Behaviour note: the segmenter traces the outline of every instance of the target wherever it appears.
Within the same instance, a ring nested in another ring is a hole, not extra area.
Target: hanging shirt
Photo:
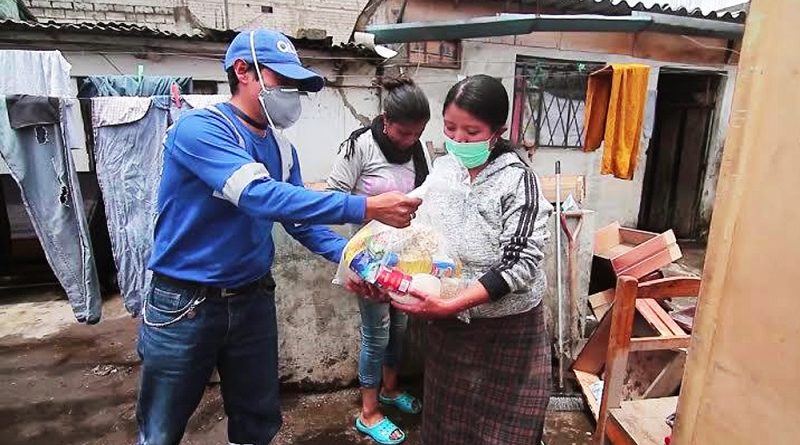
[[[253,282],[270,271],[274,256],[274,246],[271,233],[274,222],[282,222],[288,233],[312,251],[338,263],[346,240],[327,228],[316,224],[361,223],[365,218],[366,198],[334,192],[317,192],[304,189],[296,152],[292,146],[287,156],[292,160],[282,159],[278,141],[269,130],[265,136],[255,134],[238,119],[227,104],[186,112],[168,132],[164,146],[164,166],[158,201],[159,214],[156,222],[154,248],[149,267],[154,271],[173,278],[220,287],[237,287]]]

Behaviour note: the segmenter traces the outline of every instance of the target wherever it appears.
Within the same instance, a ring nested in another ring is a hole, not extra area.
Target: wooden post
[[[800,189],[800,141],[797,109],[800,101],[800,53],[796,46],[800,32],[800,8],[796,0],[753,0],[749,11],[727,140],[721,170],[698,309],[678,407],[677,423],[673,443],[684,445],[730,444],[788,444],[800,441],[800,333],[800,292],[797,269],[800,262],[800,233],[795,226],[800,219],[800,208],[795,199]]]
[[[597,425],[594,438],[597,445],[602,445],[606,443],[606,425],[609,409],[619,407],[622,399],[622,389],[626,372],[631,340],[638,283],[637,279],[627,276],[623,276],[618,279],[614,304],[611,315],[611,326],[603,380],[604,384],[603,394],[597,421]]]

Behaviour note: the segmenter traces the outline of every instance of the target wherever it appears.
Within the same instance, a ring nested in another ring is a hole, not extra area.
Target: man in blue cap
[[[321,90],[324,78],[302,66],[292,43],[279,32],[263,29],[238,34],[224,56],[233,99],[217,106],[185,113],[167,133],[153,252],[149,266],[153,273],[153,284],[144,304],[139,340],[142,369],[137,411],[140,445],[177,445],[215,367],[219,370],[230,442],[240,444],[269,444],[281,426],[278,392],[278,344],[273,282],[270,273],[275,251],[271,235],[274,221],[282,223],[288,233],[312,251],[337,263],[347,241],[320,224],[361,223],[373,219],[398,227],[407,226],[421,201],[396,193],[367,198],[332,192],[316,192],[304,189],[297,154],[280,132],[295,123],[300,115],[300,92]],[[372,291],[362,284],[350,283],[361,292]]]

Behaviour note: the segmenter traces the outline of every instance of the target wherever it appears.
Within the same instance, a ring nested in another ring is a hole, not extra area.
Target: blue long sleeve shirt
[[[158,214],[155,227],[153,251],[149,266],[153,271],[174,278],[219,287],[238,287],[254,281],[270,271],[274,257],[272,230],[274,222],[281,222],[289,234],[310,250],[332,261],[338,262],[347,240],[320,224],[362,223],[364,219],[366,204],[365,198],[342,193],[310,191],[304,188],[296,151],[291,147],[292,166],[286,172],[278,143],[269,130],[266,136],[257,135],[246,127],[233,113],[228,104],[221,104],[215,109],[192,110],[183,115],[167,133],[164,144],[164,164],[158,199]]]

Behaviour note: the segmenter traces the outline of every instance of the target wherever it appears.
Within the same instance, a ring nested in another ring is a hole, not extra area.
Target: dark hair
[[[454,104],[489,125],[493,131],[500,129],[506,122],[509,111],[509,103],[507,91],[499,80],[487,75],[481,74],[468,77],[455,84],[449,91],[444,102],[443,114],[450,104]]]
[[[235,95],[238,91],[239,81],[237,75],[233,66],[231,66],[228,70],[226,70],[227,74],[228,82],[231,94],[231,95]],[[255,65],[247,63],[247,72],[251,72],[251,71],[255,73]]]
[[[454,104],[488,125],[495,132],[505,125],[509,111],[509,103],[507,91],[499,79],[483,74],[479,74],[465,78],[454,85],[449,91],[446,97],[443,108],[443,114],[449,105]],[[510,142],[504,139],[499,138],[492,149],[488,162],[492,162],[504,153],[514,152]]]
[[[421,88],[415,84],[412,79],[403,77],[396,78],[384,79],[381,83],[382,88],[388,93],[383,101],[383,108],[386,118],[392,121],[406,123],[426,122],[430,120],[430,108],[428,100]]]

